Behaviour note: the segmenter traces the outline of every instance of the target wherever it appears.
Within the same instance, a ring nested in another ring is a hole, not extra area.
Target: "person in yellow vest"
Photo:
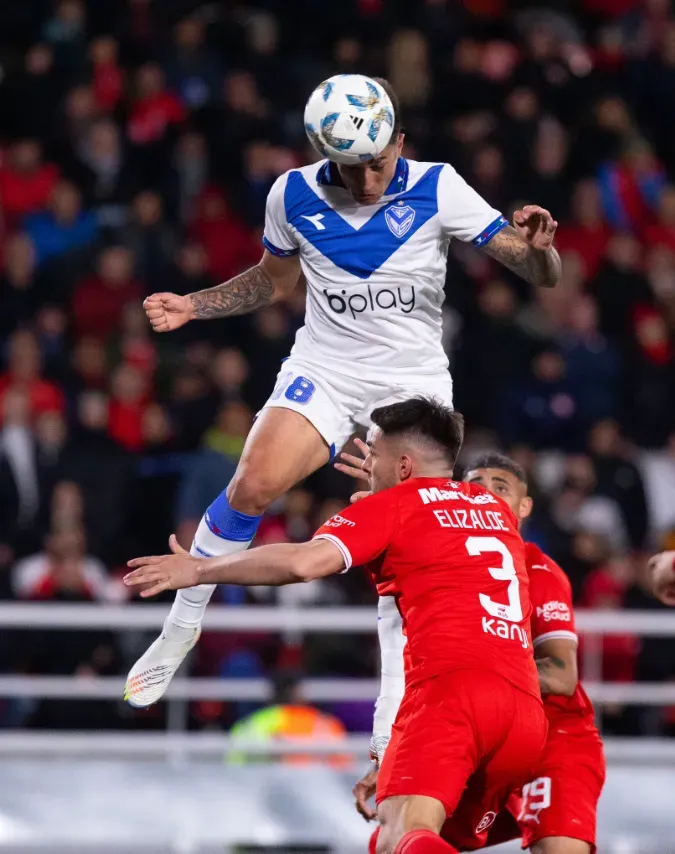
[[[309,705],[302,698],[298,679],[294,674],[282,673],[275,678],[275,693],[272,705],[252,713],[234,724],[230,731],[230,736],[234,741],[264,743],[275,741],[291,742],[335,742],[337,747],[347,736],[346,729],[340,720]],[[307,755],[296,754],[281,754],[280,761],[289,764],[325,763],[337,768],[348,767],[352,763],[349,756],[337,754]],[[265,754],[245,754],[233,747],[226,757],[229,764],[240,764],[268,758]]]

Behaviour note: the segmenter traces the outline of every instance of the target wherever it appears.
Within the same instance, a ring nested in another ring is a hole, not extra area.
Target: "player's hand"
[[[369,483],[369,468],[368,463],[369,453],[369,449],[366,443],[355,437],[354,442],[363,455],[362,458],[356,456],[345,452],[341,452],[340,457],[345,462],[338,462],[334,464],[336,469],[356,479]],[[371,494],[370,489],[358,491],[351,496],[350,503],[355,503]]]
[[[654,595],[663,603],[670,606],[675,606],[675,551],[666,551],[653,556],[649,562],[649,569],[651,573]]]
[[[157,595],[166,590],[175,590],[199,585],[199,559],[193,557],[177,543],[176,535],[171,535],[169,543],[172,554],[168,555],[137,558],[129,561],[128,565],[133,571],[124,576],[124,584],[129,587],[140,588],[140,597],[147,598]]]
[[[369,478],[368,473],[364,466],[369,455],[369,449],[366,443],[359,438],[355,438],[354,443],[361,453],[363,457],[359,457],[345,452],[340,452],[340,459],[345,462],[335,462],[334,467],[339,471],[358,480],[368,482]]]
[[[376,810],[370,807],[367,802],[375,795],[378,771],[377,766],[373,765],[373,768],[360,780],[356,784],[353,789],[353,794],[355,798],[355,805],[358,812],[366,821],[370,821],[376,818]]]
[[[155,332],[166,332],[174,330],[183,326],[193,318],[191,301],[188,296],[181,296],[169,293],[158,293],[145,298],[143,306],[152,327]]]
[[[551,247],[558,224],[553,218],[549,211],[537,205],[526,205],[520,210],[515,211],[513,217],[513,226],[523,240],[534,249],[545,251]]]

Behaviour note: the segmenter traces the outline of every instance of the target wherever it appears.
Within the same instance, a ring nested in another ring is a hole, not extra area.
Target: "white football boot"
[[[195,628],[193,636],[183,641],[172,641],[167,639],[164,630],[132,667],[127,677],[123,698],[132,706],[138,708],[146,708],[160,700],[166,691],[174,675],[191,649],[196,645],[201,632],[201,628]]]

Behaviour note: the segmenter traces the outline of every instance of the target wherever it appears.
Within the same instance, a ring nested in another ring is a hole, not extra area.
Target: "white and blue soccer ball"
[[[395,121],[394,109],[391,100],[381,85],[372,79],[359,74],[339,74],[321,83],[314,91],[307,102],[304,115],[305,130],[314,148],[324,157],[336,162],[351,165],[366,162],[378,156],[390,141]]]

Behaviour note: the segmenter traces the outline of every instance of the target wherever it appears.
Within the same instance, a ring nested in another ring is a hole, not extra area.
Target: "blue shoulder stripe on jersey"
[[[427,222],[438,212],[437,187],[442,164],[431,166],[411,190],[396,197],[391,204],[385,204],[358,230],[335,211],[310,188],[302,174],[297,171],[289,173],[284,198],[287,221],[321,253],[335,265],[361,279],[368,279],[376,271]]]
[[[279,257],[287,257],[297,255],[299,251],[299,248],[295,248],[290,250],[281,249],[273,244],[263,235],[262,242],[265,248],[272,254]]]
[[[397,193],[406,191],[408,183],[409,173],[409,165],[407,160],[403,157],[399,157],[394,175],[384,195],[392,195]],[[326,161],[319,169],[317,173],[317,183],[324,186],[334,186],[344,188],[345,186],[340,176],[337,166],[329,161]]]
[[[500,216],[491,223],[477,236],[472,241],[472,245],[479,247],[486,244],[498,233],[509,224],[508,220],[502,216]]]

